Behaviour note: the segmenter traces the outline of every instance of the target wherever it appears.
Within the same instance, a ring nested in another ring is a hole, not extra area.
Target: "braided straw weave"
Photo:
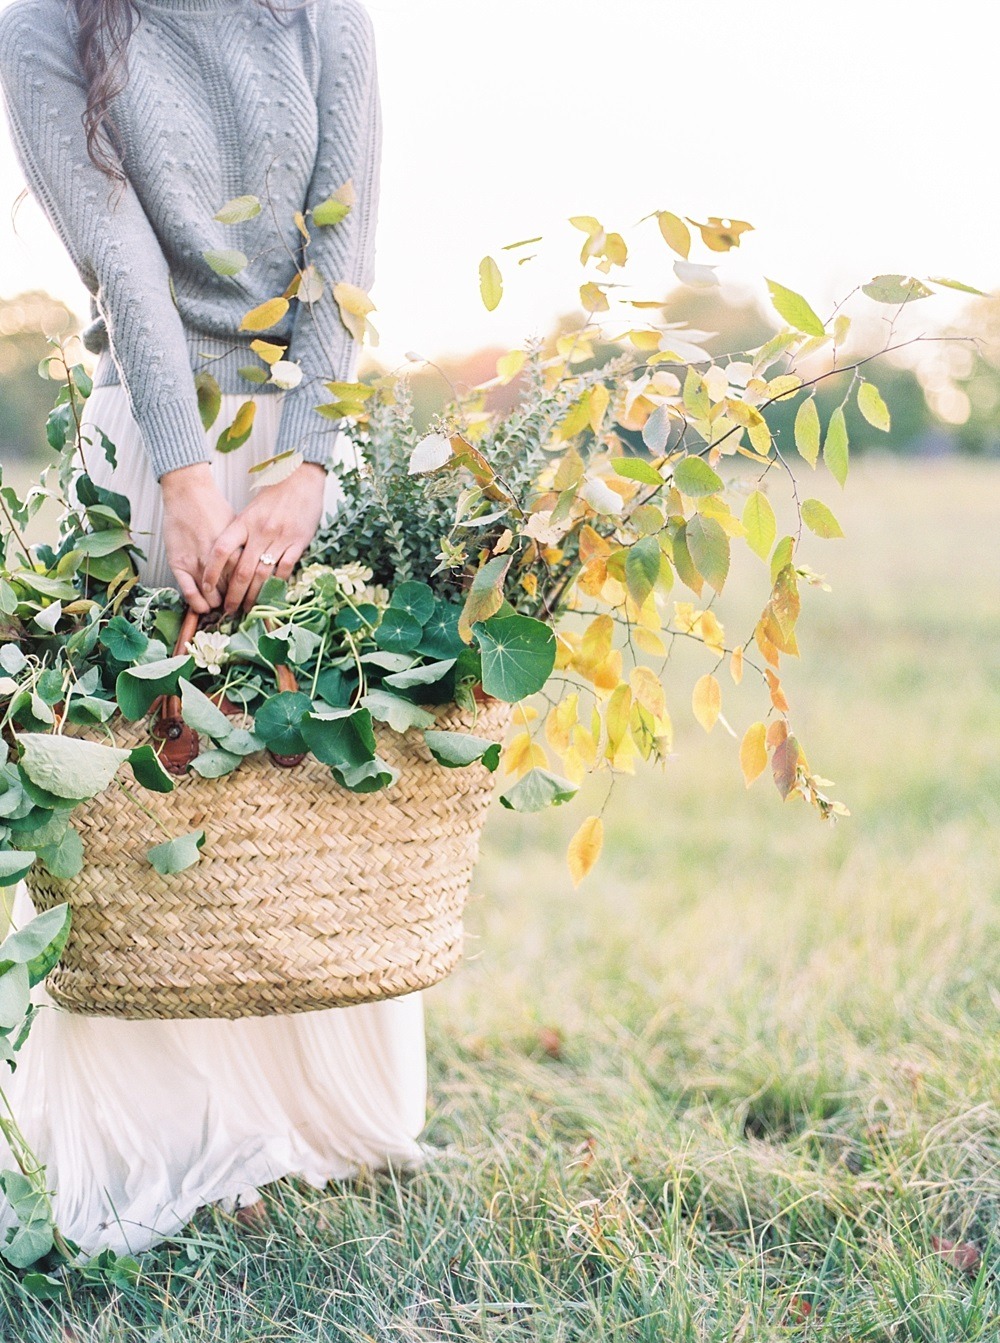
[[[397,734],[376,723],[377,753],[402,772],[396,783],[382,792],[357,796],[336,784],[329,769],[310,755],[294,769],[280,769],[265,753],[246,760],[233,775],[214,781],[186,773],[170,795],[146,794],[144,799],[173,835],[204,828],[207,837],[199,864],[164,878],[149,863],[145,853],[163,834],[116,786],[77,807],[74,817],[84,841],[86,864],[78,877],[62,881],[34,868],[27,878],[33,901],[39,910],[67,901],[72,909],[71,937],[60,964],[47,980],[48,993],[62,1006],[78,1013],[136,1019],[261,1016],[342,1006],[402,995],[435,983],[454,970],[462,955],[462,916],[494,779],[482,763],[450,770],[435,763],[419,733]],[[511,706],[491,700],[473,715],[452,705],[439,713],[437,726],[501,740],[509,722]],[[118,745],[131,746],[150,740],[145,723],[118,732]]]

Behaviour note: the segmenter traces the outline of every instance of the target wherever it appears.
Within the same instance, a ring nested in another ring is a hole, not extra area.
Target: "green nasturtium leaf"
[[[415,581],[401,583],[393,590],[390,603],[390,610],[402,610],[408,613],[423,626],[429,620],[435,609],[436,599],[432,590],[426,583]]]
[[[376,753],[376,742],[369,709],[360,707],[321,714],[311,713],[303,720],[300,730],[310,752],[321,762],[342,770],[358,768],[367,762],[374,760]]]
[[[420,686],[437,684],[455,667],[456,657],[451,657],[446,659],[420,665],[400,671],[387,674],[383,679],[383,683],[395,689],[402,690]]]
[[[30,981],[26,965],[11,963],[6,971],[0,973],[0,1030],[9,1031],[13,1029],[22,1021],[30,1005]]]
[[[180,677],[189,675],[195,664],[190,656],[180,655],[128,668],[119,673],[116,682],[116,697],[123,716],[131,721],[136,721],[145,716],[153,703],[160,695],[176,693]]]
[[[151,791],[164,794],[172,792],[175,786],[173,778],[165,769],[151,744],[147,743],[132,749],[129,755],[129,763],[137,782],[143,787]]]
[[[77,800],[93,797],[107,788],[115,777],[121,764],[129,758],[129,751],[70,736],[41,733],[25,733],[17,736],[24,753],[20,762],[22,770],[34,783],[56,797]]]
[[[54,1225],[51,1206],[47,1195],[37,1182],[29,1181],[21,1172],[8,1169],[0,1173],[0,1186],[16,1218],[16,1228],[0,1249],[0,1253],[14,1268],[29,1269],[51,1252],[54,1244]]]
[[[423,627],[417,619],[406,611],[389,607],[384,613],[382,619],[374,633],[374,640],[379,647],[388,651],[405,653],[414,650],[420,642],[423,634]]]
[[[65,1283],[52,1275],[39,1272],[29,1272],[24,1275],[20,1283],[21,1287],[27,1295],[36,1300],[45,1301],[64,1300],[67,1296],[67,1288]]]
[[[701,457],[689,456],[680,460],[673,468],[673,479],[678,489],[690,498],[706,497],[715,493],[723,488],[723,481],[719,476]]]
[[[423,656],[438,660],[457,657],[465,647],[458,631],[462,608],[456,603],[438,600],[432,614],[424,625],[422,637],[416,651]]]
[[[531,813],[570,801],[578,791],[577,785],[542,768],[533,768],[500,797],[501,804],[509,810]]]
[[[190,768],[202,778],[211,779],[221,778],[233,772],[243,760],[241,755],[220,749],[213,749],[203,752],[192,762]]]
[[[257,711],[254,722],[254,733],[275,755],[292,756],[306,751],[307,747],[300,730],[300,725],[305,716],[312,711],[312,702],[306,693],[286,691],[270,698]]]
[[[502,701],[515,703],[542,689],[554,669],[556,654],[556,641],[554,633],[548,625],[531,617],[519,615],[497,616],[472,626],[478,642],[482,660],[482,684],[486,693]]]
[[[115,615],[100,632],[99,641],[118,662],[129,663],[142,656],[149,644],[149,638],[133,624],[123,616]]]
[[[399,776],[399,771],[376,755],[374,758],[357,766],[340,767],[332,766],[332,772],[337,782],[352,792],[366,794],[380,791],[394,784]]]
[[[8,937],[0,946],[0,975],[4,974],[11,965],[18,964],[26,967],[31,987],[42,981],[58,961],[66,944],[70,932],[71,914],[69,904],[60,904],[38,915],[17,932]]]
[[[842,406],[838,406],[832,413],[828,427],[823,449],[823,460],[841,487],[845,484],[849,467],[849,440],[844,411]]]
[[[768,287],[772,303],[779,314],[790,326],[810,336],[824,336],[825,330],[822,322],[804,297],[797,293],[771,280],[767,280]]]
[[[0,852],[0,886],[9,886],[14,885],[21,881],[34,862],[36,855],[34,851],[5,850]]]
[[[84,864],[84,850],[82,840],[78,832],[72,826],[67,826],[59,840],[51,845],[39,846],[37,852],[39,860],[50,875],[59,879],[68,880],[79,874]]]
[[[149,849],[147,853],[148,860],[158,873],[163,876],[173,875],[183,871],[197,863],[206,838],[204,830],[197,830],[159,844]]]
[[[228,736],[233,729],[233,724],[229,717],[199,689],[186,679],[180,678],[179,683],[182,706],[182,715],[184,722],[196,732],[218,740]]]
[[[466,767],[478,761],[482,762],[490,772],[495,772],[500,763],[502,744],[463,732],[438,730],[424,731],[424,739],[435,760],[440,764],[449,768]]]
[[[361,698],[361,707],[368,709],[374,719],[385,723],[394,731],[402,733],[412,728],[430,727],[435,721],[434,715],[409,700],[380,689],[373,689]]]
[[[828,506],[816,499],[806,499],[801,506],[802,519],[810,529],[817,535],[824,538],[838,538],[844,535],[839,523]]]

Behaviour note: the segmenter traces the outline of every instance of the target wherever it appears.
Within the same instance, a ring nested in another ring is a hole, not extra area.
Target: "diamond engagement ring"
[[[265,565],[273,567],[278,563],[277,557],[273,556],[270,552],[265,552],[260,557],[259,563]]]

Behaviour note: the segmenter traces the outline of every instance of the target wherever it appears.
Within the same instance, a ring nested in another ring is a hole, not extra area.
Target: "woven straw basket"
[[[60,964],[46,982],[51,998],[72,1012],[134,1019],[263,1016],[343,1006],[397,996],[432,985],[452,971],[462,956],[462,917],[494,778],[482,764],[448,770],[434,761],[418,731],[399,735],[376,723],[377,753],[401,771],[397,783],[382,792],[358,796],[337,785],[328,768],[309,755],[295,768],[279,769],[266,753],[246,760],[233,775],[216,781],[184,773],[170,795],[146,794],[144,800],[173,835],[204,828],[207,838],[199,863],[176,876],[160,877],[144,855],[161,837],[150,818],[112,787],[73,812],[85,847],[85,868],[75,879],[61,880],[33,868],[27,879],[38,910],[68,901],[72,912],[71,937]],[[452,705],[439,712],[437,726],[501,740],[510,720],[510,705],[488,700],[475,716]],[[117,734],[120,746],[135,746],[149,740],[148,727],[140,722]]]

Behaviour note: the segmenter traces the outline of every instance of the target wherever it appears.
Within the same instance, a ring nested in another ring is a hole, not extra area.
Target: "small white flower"
[[[365,586],[360,595],[361,601],[374,605],[380,609],[389,606],[391,594],[383,585],[369,585]]]
[[[287,390],[297,387],[302,381],[303,373],[301,366],[297,362],[286,360],[279,360],[271,365],[271,375],[269,380],[280,388]]]
[[[186,650],[192,657],[197,667],[208,671],[214,675],[220,674],[223,663],[228,660],[230,637],[217,632],[199,631],[188,644]]]
[[[303,567],[294,577],[288,586],[286,594],[289,600],[297,601],[309,595],[318,579],[324,576],[333,575],[334,571],[331,566],[315,563]]]
[[[373,577],[373,571],[368,567],[357,562],[352,563],[335,568],[333,572],[342,592],[349,597],[359,596]]]

